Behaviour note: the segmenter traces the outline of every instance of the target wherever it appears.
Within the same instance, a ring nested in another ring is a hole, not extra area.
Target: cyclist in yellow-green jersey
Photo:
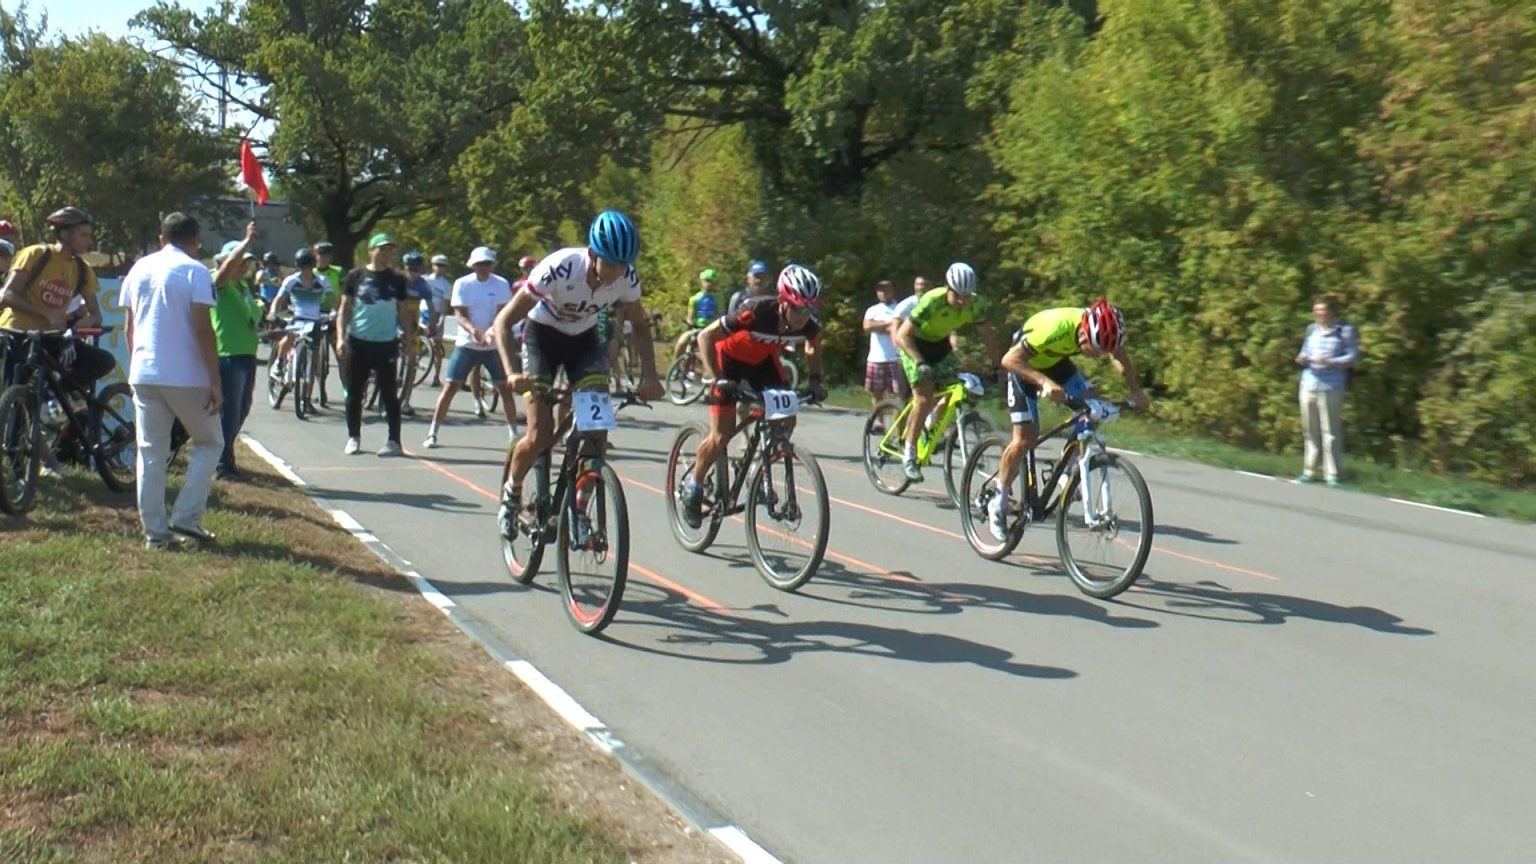
[[[1088,307],[1064,307],[1045,310],[1032,315],[1014,335],[1014,343],[1000,363],[1008,374],[1007,403],[1012,423],[1012,439],[1001,455],[997,480],[1000,493],[989,503],[988,528],[998,541],[1006,538],[1007,497],[1023,455],[1034,447],[1038,439],[1038,396],[1042,394],[1058,403],[1091,395],[1095,388],[1076,367],[1071,358],[1079,355],[1090,358],[1107,357],[1122,375],[1128,392],[1128,402],[1138,409],[1150,403],[1142,389],[1133,363],[1125,353],[1123,314],[1103,297]]]
[[[994,364],[1000,352],[995,333],[988,323],[980,320],[973,298],[978,284],[977,272],[967,263],[955,263],[946,271],[946,287],[927,292],[914,305],[907,319],[896,331],[896,343],[901,351],[903,368],[910,383],[915,404],[909,415],[903,466],[906,476],[913,481],[921,481],[922,476],[917,464],[917,441],[924,422],[935,406],[936,381],[953,376],[960,370],[953,355],[955,331],[973,323],[987,345],[988,355]]]
[[[314,245],[314,252],[317,260],[314,272],[324,280],[329,289],[321,297],[321,311],[329,313],[336,307],[343,280],[346,274],[343,268],[334,264],[334,245],[328,241],[322,241]]]

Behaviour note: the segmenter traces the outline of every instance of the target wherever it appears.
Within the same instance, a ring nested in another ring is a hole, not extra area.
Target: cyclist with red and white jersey
[[[809,269],[791,263],[778,276],[776,296],[754,297],[743,302],[735,313],[728,313],[703,329],[697,337],[700,358],[707,376],[716,379],[712,401],[710,434],[701,439],[691,475],[685,480],[682,498],[682,519],[693,529],[701,524],[702,485],[718,454],[723,453],[741,425],[737,416],[734,384],[745,384],[758,391],[786,386],[786,379],[779,357],[783,348],[804,344],[812,400],[819,401],[827,394],[821,381],[820,328],[816,315],[822,292],[819,278]]]
[[[597,329],[598,310],[619,306],[626,319],[634,322],[643,364],[642,378],[636,394],[643,399],[654,399],[665,393],[656,373],[650,328],[641,300],[641,282],[633,266],[639,247],[638,231],[631,219],[616,210],[600,212],[589,229],[587,246],[565,248],[552,253],[535,266],[514,298],[498,315],[492,327],[504,363],[510,367],[514,325],[526,319],[522,343],[523,382],[532,385],[525,399],[527,431],[515,446],[500,515],[503,534],[510,539],[516,531],[511,505],[521,499],[521,483],[536,459],[554,443],[554,425],[551,408],[542,393],[553,385],[556,375],[563,371],[572,389],[608,392],[608,356]]]

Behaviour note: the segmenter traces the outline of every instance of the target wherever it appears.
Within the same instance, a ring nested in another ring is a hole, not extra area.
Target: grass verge
[[[44,483],[38,508],[25,519],[0,523],[0,861],[264,861],[561,862],[683,860],[616,825],[590,793],[561,789],[571,764],[547,765],[549,728],[530,730],[508,703],[532,703],[513,679],[418,598],[407,583],[332,525],[325,514],[251,457],[244,464],[258,467],[247,484],[220,485],[206,524],[220,541],[208,551],[152,552],[143,549],[131,500],[109,497],[94,476],[76,474]],[[617,767],[608,765],[602,788],[623,786]]]
[[[1515,489],[1472,479],[1346,458],[1344,481],[1348,487],[1364,492],[1528,522],[1536,522],[1536,491]],[[1170,430],[1159,425],[1154,417],[1128,416],[1107,429],[1106,437],[1114,446],[1149,454],[1290,479],[1299,472],[1300,454],[1281,454],[1252,450]],[[866,391],[851,387],[838,387],[831,390],[826,404],[867,411],[871,405]],[[989,404],[989,413],[996,423],[1007,423],[1001,406]],[[1045,410],[1044,423],[1055,423],[1066,416]]]

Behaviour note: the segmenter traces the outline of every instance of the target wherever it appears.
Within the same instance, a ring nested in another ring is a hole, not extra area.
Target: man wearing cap
[[[727,316],[735,316],[745,301],[754,297],[767,296],[773,292],[774,287],[768,278],[769,269],[765,262],[759,260],[755,260],[750,263],[746,277],[746,284],[732,295],[728,305]]]
[[[502,392],[502,404],[510,437],[515,437],[516,409],[507,386],[507,377],[490,328],[500,309],[512,300],[511,286],[506,279],[495,273],[496,255],[489,247],[481,246],[473,251],[467,263],[473,272],[454,281],[449,301],[459,327],[454,350],[447,363],[446,383],[436,404],[424,446],[429,449],[438,447],[439,427],[455,395],[465,384],[472,369],[484,369]]]
[[[214,259],[219,268],[214,278],[216,302],[211,314],[219,361],[222,400],[220,422],[224,442],[217,469],[219,479],[235,480],[243,477],[236,466],[235,442],[253,403],[258,326],[263,316],[263,307],[244,275],[255,257],[248,251],[256,235],[255,222],[248,224],[244,240],[227,242]]]
[[[450,259],[444,253],[433,254],[431,261],[431,273],[425,277],[433,297],[428,305],[430,311],[424,311],[424,323],[429,339],[438,340],[442,338],[442,325],[444,317],[449,313],[449,303],[453,281],[449,276]],[[432,386],[440,386],[444,356],[439,352],[433,372]]]
[[[200,525],[224,440],[219,418],[223,400],[217,341],[210,313],[216,305],[212,274],[197,258],[202,244],[198,221],[180,212],[164,218],[161,228],[162,249],[138,260],[124,279],[121,288],[126,340],[130,354],[128,380],[133,392],[137,438],[137,503],[148,549],[177,547],[183,537],[206,542],[215,538]],[[173,423],[179,420],[190,436],[191,452],[184,485],[168,517],[166,507],[166,477]]]
[[[368,242],[368,263],[349,272],[342,280],[342,295],[337,315],[336,344],[346,394],[345,408],[348,437],[343,453],[350,455],[360,453],[363,409],[369,375],[376,379],[388,426],[388,438],[376,454],[381,457],[401,456],[400,435],[400,408],[396,365],[398,357],[398,328],[409,328],[409,311],[402,303],[408,288],[405,276],[391,267],[396,250],[396,243],[387,233],[377,233]]]
[[[714,288],[718,272],[712,268],[707,268],[699,272],[700,290],[689,298],[685,330],[675,343],[674,358],[681,356],[687,344],[696,338],[698,332],[720,317],[719,300]]]

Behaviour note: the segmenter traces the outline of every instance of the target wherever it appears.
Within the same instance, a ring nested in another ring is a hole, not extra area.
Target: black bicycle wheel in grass
[[[102,389],[91,403],[87,426],[94,465],[104,483],[111,491],[120,493],[135,489],[135,473],[137,445],[132,394],[129,385],[123,382],[117,382]],[[173,447],[168,458],[174,461],[178,448]]]
[[[573,625],[584,633],[595,634],[607,627],[618,611],[626,585],[629,547],[629,527],[626,501],[618,476],[606,463],[595,460],[578,465],[561,511],[557,536],[557,571],[564,607]]]
[[[790,445],[768,453],[759,461],[747,494],[746,526],[748,547],[755,565],[764,580],[778,590],[795,591],[813,577],[825,555],[829,534],[829,498],[823,474],[814,456],[806,450]]]
[[[10,515],[22,515],[30,510],[34,502],[41,462],[41,427],[37,413],[38,408],[33,392],[24,385],[14,385],[0,394],[0,508]]]
[[[1070,578],[1087,595],[1109,599],[1128,589],[1141,574],[1151,549],[1154,530],[1152,502],[1145,480],[1132,463],[1117,454],[1101,453],[1091,457],[1087,477],[1073,476],[1062,495],[1057,513],[1056,535],[1060,559]],[[1084,483],[1089,484],[1086,507],[1083,492]]]

